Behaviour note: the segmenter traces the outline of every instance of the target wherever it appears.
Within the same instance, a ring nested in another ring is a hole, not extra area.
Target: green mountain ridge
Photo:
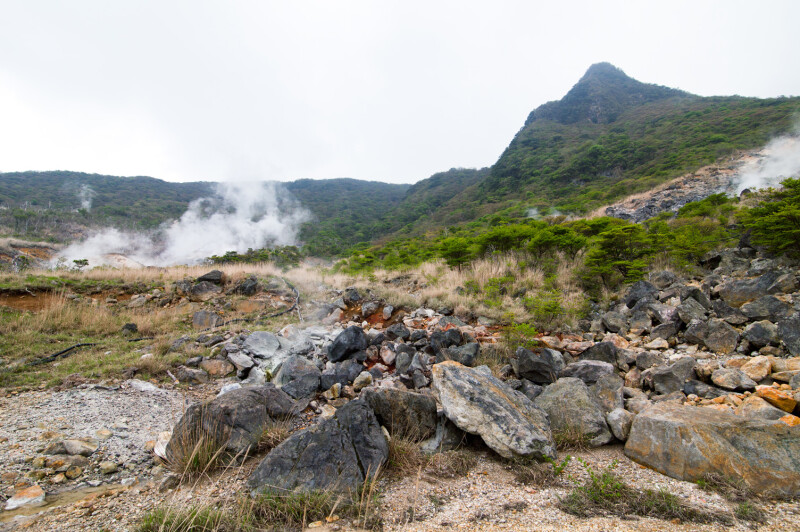
[[[493,167],[478,169],[451,168],[409,186],[343,178],[318,180],[305,179],[282,184],[313,216],[301,229],[300,236],[308,254],[337,257],[358,243],[412,237],[496,214],[504,218],[523,218],[531,207],[547,212],[583,213],[636,192],[643,191],[739,151],[761,147],[774,137],[789,132],[800,109],[800,98],[699,97],[680,90],[639,82],[608,63],[593,64],[564,98],[535,107]],[[151,229],[168,220],[178,218],[193,200],[213,194],[214,183],[170,183],[147,177],[118,177],[72,172],[18,172],[0,174],[0,225],[8,237],[70,239],[84,227],[116,226],[134,230]],[[93,190],[91,211],[81,210],[80,189],[85,185]]]

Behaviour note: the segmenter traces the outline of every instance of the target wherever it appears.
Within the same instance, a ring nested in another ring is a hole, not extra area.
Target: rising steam
[[[767,144],[761,152],[762,156],[744,165],[739,172],[734,182],[737,195],[746,189],[752,189],[778,186],[781,181],[787,178],[800,176],[800,136],[795,135],[776,138]]]
[[[237,184],[218,184],[215,196],[193,201],[180,219],[164,225],[152,234],[131,233],[113,229],[106,229],[64,249],[61,254],[68,262],[77,259],[88,259],[91,265],[119,263],[113,259],[120,255],[140,264],[162,266],[197,263],[210,256],[222,254],[228,251],[244,252],[249,248],[257,249],[271,246],[295,244],[299,225],[311,217],[289,194],[275,183],[241,183]]]
[[[81,208],[87,211],[91,210],[93,200],[97,193],[87,184],[83,184],[76,193],[81,205]]]

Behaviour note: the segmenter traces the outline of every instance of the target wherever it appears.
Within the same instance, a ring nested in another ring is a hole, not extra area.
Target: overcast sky
[[[800,96],[800,46],[797,41],[799,1],[540,2],[482,1],[221,1],[0,0],[0,171],[68,170],[119,175],[148,175],[171,181],[224,181],[346,177],[394,182],[414,182],[451,167],[481,167],[493,164],[535,106],[562,97],[593,62],[609,61],[638,80],[674,87],[702,95]]]

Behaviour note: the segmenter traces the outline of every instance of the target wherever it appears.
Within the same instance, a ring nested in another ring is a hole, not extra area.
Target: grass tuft
[[[684,503],[676,496],[665,490],[637,490],[630,487],[614,474],[613,470],[616,466],[616,462],[600,473],[595,472],[585,461],[578,459],[589,474],[589,479],[582,485],[576,487],[563,498],[559,500],[559,508],[564,512],[581,517],[612,515],[623,517],[634,515],[644,517],[651,517],[668,520],[689,521],[694,522],[731,524],[732,520],[728,514],[700,510]]]

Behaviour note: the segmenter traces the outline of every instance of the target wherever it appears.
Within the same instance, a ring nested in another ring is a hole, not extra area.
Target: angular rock
[[[592,396],[590,391],[584,382],[576,378],[560,378],[557,382],[547,386],[533,403],[548,413],[552,430],[566,432],[576,431],[588,438],[590,446],[601,446],[611,441],[612,435],[605,420],[605,415]]]
[[[285,358],[288,357],[288,353],[281,352],[281,344],[279,339],[273,334],[266,331],[256,331],[247,336],[242,344],[242,349],[257,359],[260,367],[272,373]]]
[[[458,362],[463,365],[468,366],[473,366],[480,352],[480,345],[476,342],[472,342],[463,345],[445,348],[441,350],[437,356],[437,362],[441,362],[445,360],[450,360]]]
[[[222,284],[225,276],[224,273],[218,270],[213,270],[197,278],[195,282],[209,282],[215,284]]]
[[[541,460],[547,457],[555,459],[556,452],[547,415],[523,394],[506,386],[502,381],[478,369],[471,369],[449,360],[432,366],[433,385],[438,392],[446,417],[465,432],[480,435],[486,444],[502,456],[509,458],[514,456],[531,457]]]
[[[624,453],[633,460],[674,478],[694,482],[711,473],[742,480],[757,492],[793,496],[800,494],[800,432],[779,421],[761,421],[703,408],[679,405],[667,402],[657,404],[640,413],[634,419]]]
[[[643,371],[648,369],[654,367],[658,366],[664,363],[664,358],[659,354],[648,351],[640,352],[636,357],[636,366],[639,370]]]
[[[255,363],[252,358],[243,353],[239,352],[235,352],[226,354],[228,359],[234,366],[238,371],[248,370],[253,367]]]
[[[200,362],[199,367],[211,376],[216,378],[223,377],[234,371],[234,365],[225,360],[213,359],[207,359]]]
[[[527,380],[523,379],[522,384],[519,390],[521,392],[532,401],[541,394],[544,389],[542,385],[535,384]]]
[[[732,279],[722,284],[719,288],[719,294],[726,303],[734,307],[740,307],[745,303],[752,301],[769,294],[778,292],[779,288],[773,286],[781,275],[773,271],[753,279]]]
[[[354,400],[339,408],[333,416],[322,420],[318,424],[295,433],[271,451],[251,475],[247,483],[254,496],[264,492],[307,492],[320,491],[355,492],[369,478],[375,476],[388,457],[388,443],[371,408],[363,400]]]
[[[666,395],[678,391],[682,391],[686,382],[693,378],[696,361],[691,357],[684,357],[669,366],[663,366],[652,368],[643,373],[643,381],[659,395]]]
[[[711,310],[713,306],[712,302],[706,293],[698,287],[690,286],[682,290],[681,297],[682,302],[692,299],[699,304],[706,310]]]
[[[39,485],[33,485],[15,492],[13,496],[6,501],[4,509],[9,511],[24,507],[37,507],[45,504],[45,492]]]
[[[542,349],[539,353],[535,353],[522,347],[518,347],[515,353],[515,357],[511,361],[514,372],[517,376],[537,384],[548,384],[556,381],[559,373],[564,367],[563,358],[559,352],[549,349]]]
[[[617,362],[617,347],[611,342],[599,342],[586,349],[578,355],[578,360],[594,360],[606,362],[615,366]]]
[[[778,322],[778,335],[788,351],[794,356],[800,356],[800,313],[796,313],[791,317]]]
[[[303,357],[294,355],[288,358],[282,363],[273,381],[277,386],[291,397],[295,399],[305,398],[311,396],[317,392],[320,386],[321,372],[317,366],[309,360]]]
[[[353,384],[353,389],[356,393],[360,392],[364,388],[365,388],[373,383],[373,377],[371,373],[366,371],[363,371],[354,379]]]
[[[682,322],[688,324],[693,320],[703,320],[706,316],[706,309],[693,298],[688,298],[680,304],[677,308],[678,315]]]
[[[608,331],[616,333],[627,330],[627,318],[618,312],[611,311],[603,314],[602,319],[603,324]]]
[[[725,389],[735,391],[751,391],[755,389],[756,383],[740,370],[733,368],[722,368],[715,370],[712,374],[711,379],[714,384]]]
[[[175,376],[178,381],[188,383],[203,383],[208,382],[209,378],[207,373],[203,370],[184,366],[179,366],[175,371]]]
[[[749,320],[765,320],[776,321],[782,318],[788,317],[792,311],[791,305],[778,299],[774,296],[768,295],[749,303],[743,304],[740,310]]]
[[[770,344],[778,342],[778,326],[769,321],[764,320],[751,323],[744,329],[742,336],[753,346],[757,348],[763,347]]]
[[[434,435],[438,422],[436,402],[432,396],[393,388],[370,388],[363,391],[361,398],[365,400],[373,410],[379,422],[388,429],[392,437],[409,437],[413,439],[424,439]]]
[[[231,455],[242,458],[257,445],[268,422],[294,415],[295,402],[285,393],[270,383],[265,385],[238,389],[219,396],[207,403],[191,405],[175,426],[170,440],[166,447],[166,461],[176,464],[182,464],[193,451],[201,437],[206,442],[211,442]]]
[[[624,383],[623,379],[614,374],[610,374],[599,379],[590,389],[593,395],[604,414],[616,409],[621,409],[624,407],[623,396],[623,390]]]
[[[387,328],[385,334],[390,340],[394,340],[398,338],[403,340],[407,340],[411,337],[411,333],[407,327],[402,323],[399,322],[394,324]]]
[[[659,338],[667,340],[672,337],[676,336],[678,332],[678,324],[674,322],[667,322],[652,328],[650,332],[650,337],[653,339]]]
[[[633,308],[637,302],[641,300],[641,299],[650,298],[656,299],[658,297],[659,289],[654,285],[646,281],[638,281],[629,288],[624,300],[628,308]]]
[[[664,290],[665,289],[677,281],[677,277],[674,273],[664,270],[659,271],[651,273],[649,277],[649,281],[660,290]]]
[[[78,455],[87,457],[92,455],[99,447],[99,443],[97,440],[89,438],[83,438],[79,439],[69,439],[62,441],[67,454],[72,455]]]
[[[797,402],[791,393],[784,390],[780,390],[770,386],[758,386],[756,389],[756,395],[776,407],[786,412],[791,413],[797,405]]]
[[[712,306],[714,311],[718,318],[720,318],[733,325],[741,325],[747,322],[748,318],[744,315],[740,309],[731,306],[721,300],[714,300]]]
[[[328,359],[332,362],[338,362],[358,352],[366,349],[369,345],[369,340],[361,327],[355,326],[351,326],[340,333],[328,348]]]
[[[200,330],[213,328],[222,324],[224,320],[220,315],[214,312],[205,310],[194,312],[192,320],[192,324],[194,328]]]
[[[320,388],[325,391],[337,383],[343,386],[351,384],[355,379],[365,368],[354,359],[348,359],[334,364],[333,368],[327,369],[323,371],[320,377]]]
[[[366,319],[376,313],[380,307],[380,305],[378,302],[370,301],[371,302],[366,302],[362,304],[361,311],[362,316]]]
[[[193,285],[188,291],[189,298],[193,301],[206,301],[222,293],[222,288],[215,284],[207,281],[202,281]]]
[[[731,392],[707,384],[697,380],[688,380],[683,387],[683,391],[687,396],[693,394],[702,398],[711,399],[728,395]]]
[[[752,395],[743,400],[742,404],[737,407],[736,414],[741,416],[767,420],[778,420],[785,416],[787,412],[775,407],[760,397]]]
[[[593,360],[581,360],[572,364],[568,365],[565,369],[560,372],[559,377],[574,377],[579,379],[588,384],[593,384],[606,375],[614,373],[614,366],[608,362]]]
[[[623,442],[627,440],[635,414],[621,408],[617,408],[606,415],[606,421],[614,437]]]
[[[750,379],[757,382],[762,380],[772,373],[772,363],[768,357],[764,356],[755,356],[740,368]]]

